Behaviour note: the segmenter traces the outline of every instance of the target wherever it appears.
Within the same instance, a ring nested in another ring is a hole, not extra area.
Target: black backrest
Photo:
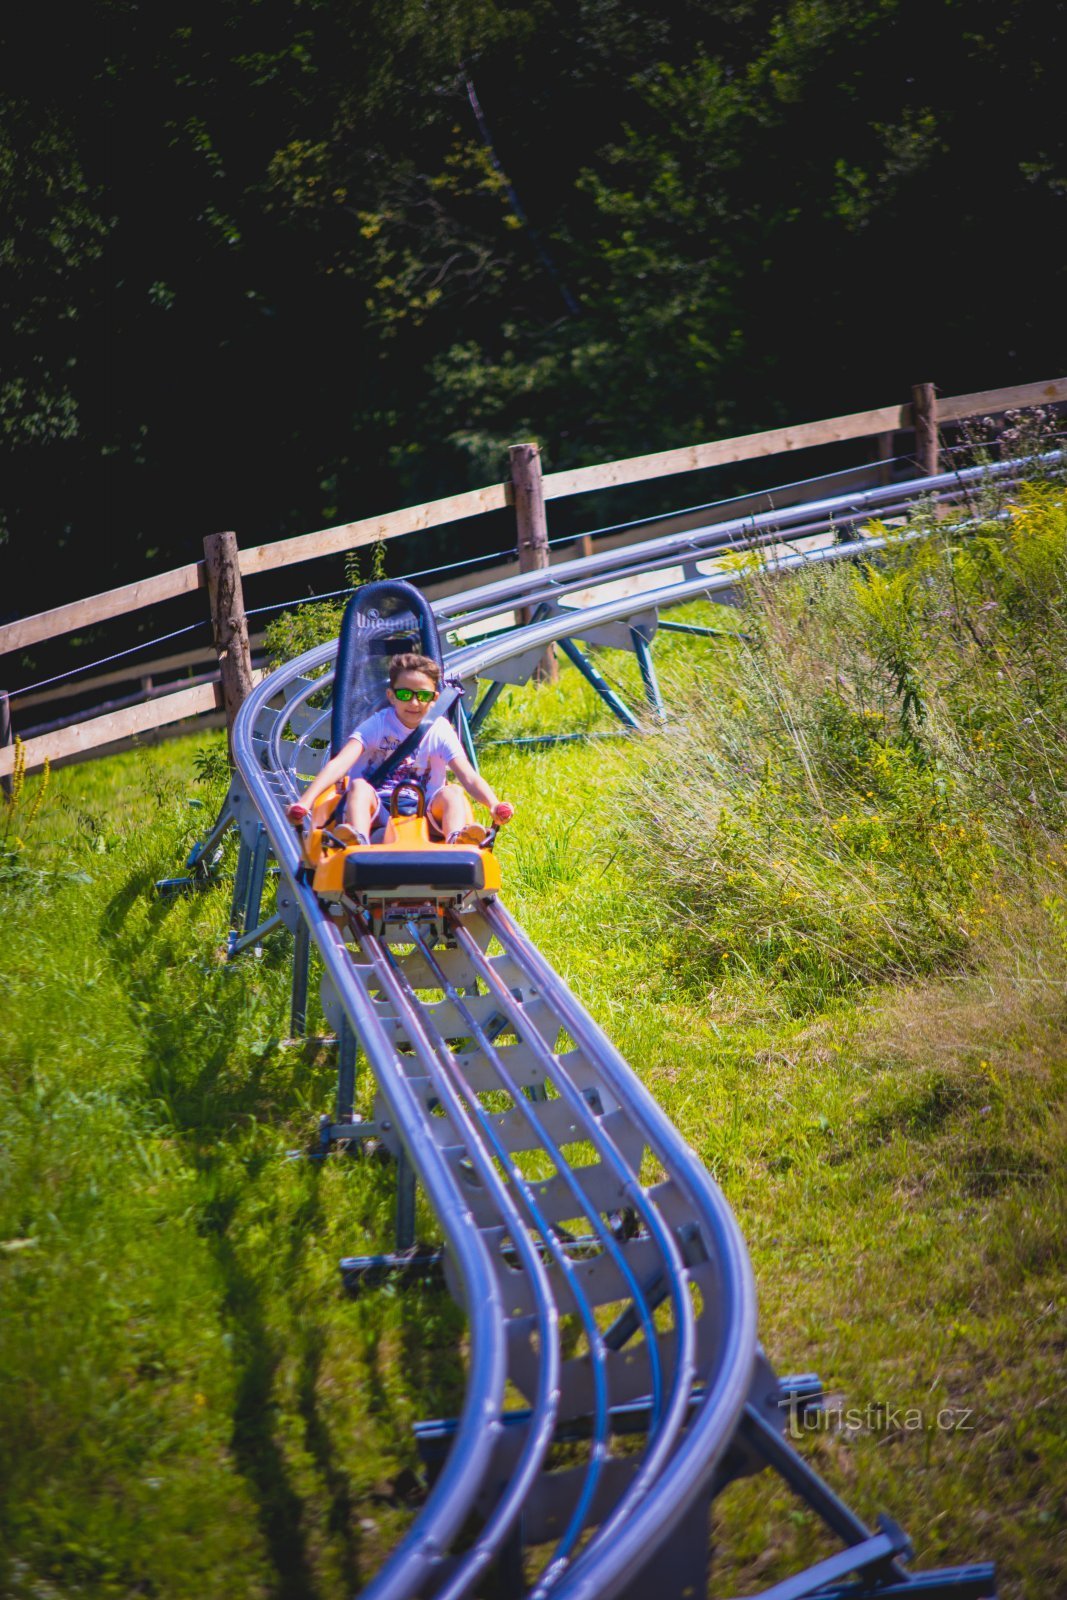
[[[336,754],[360,722],[385,705],[389,662],[394,655],[411,651],[425,655],[442,665],[442,656],[437,624],[428,601],[415,587],[401,580],[383,580],[357,588],[346,607],[340,631],[331,720],[331,754]]]

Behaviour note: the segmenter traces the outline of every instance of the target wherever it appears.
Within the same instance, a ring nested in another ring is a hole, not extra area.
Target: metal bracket
[[[384,1254],[342,1258],[339,1264],[345,1291],[354,1296],[365,1288],[377,1286],[388,1281],[401,1288],[414,1286],[421,1283],[439,1287],[444,1285],[443,1254],[441,1248],[412,1247],[407,1250]]]
[[[224,854],[222,841],[228,829],[236,824],[236,816],[232,803],[232,792],[227,797],[211,830],[205,837],[194,844],[185,862],[188,875],[157,880],[155,888],[158,895],[167,896],[200,889],[214,882]]]

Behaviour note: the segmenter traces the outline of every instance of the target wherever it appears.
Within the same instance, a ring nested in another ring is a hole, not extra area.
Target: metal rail
[[[312,745],[324,732],[323,713],[306,706],[324,684],[305,675],[322,663],[315,652],[254,691],[235,728],[235,755],[254,819],[278,857],[289,914],[304,920],[327,968],[327,1011],[341,1012],[366,1051],[385,1105],[378,1124],[387,1143],[403,1147],[431,1198],[448,1244],[449,1272],[466,1305],[472,1336],[472,1385],[447,1463],[418,1522],[369,1590],[376,1596],[469,1594],[522,1514],[526,1543],[547,1546],[547,1563],[530,1594],[611,1594],[633,1573],[635,1528],[665,1536],[703,1490],[736,1431],[756,1370],[755,1292],[740,1235],[715,1185],[558,977],[550,973],[501,907],[487,902],[431,932],[414,921],[376,931],[359,911],[333,918],[301,881],[296,844],[283,812],[298,769],[317,764]],[[612,1412],[648,1395],[652,1412],[643,1450],[617,1453],[612,1440]],[[562,1472],[545,1470],[559,1424],[591,1418],[584,1460]],[[486,1519],[479,1535],[460,1556],[450,1549],[472,1509]],[[648,1504],[665,1471],[680,1480],[666,1512]],[[504,1424],[507,1384],[530,1406],[519,1426]],[[281,707],[277,703],[282,675],[291,694]]]
[[[516,605],[560,604],[575,592],[637,573],[644,574],[696,560],[712,560],[734,552],[746,552],[834,530],[838,534],[874,517],[884,520],[902,515],[921,498],[946,507],[969,499],[973,492],[994,480],[1009,486],[1016,481],[1024,464],[1013,459],[981,467],[970,468],[809,500],[787,507],[749,514],[579,558],[463,591],[435,602],[434,611],[443,625],[447,620],[460,627],[496,616]],[[1061,452],[1052,452],[1042,459],[1051,465],[1061,460]]]
[[[461,1416],[437,1431],[449,1450],[419,1518],[366,1591],[376,1600],[475,1595],[493,1565],[506,1595],[594,1600],[655,1594],[662,1600],[705,1592],[709,1500],[733,1476],[771,1464],[846,1543],[846,1551],[770,1591],[787,1600],[858,1572],[857,1598],[888,1582],[904,1594],[921,1582],[901,1565],[907,1541],[891,1524],[872,1535],[785,1444],[782,1391],[758,1349],[754,1287],[743,1240],[718,1187],[596,1024],[497,899],[436,919],[373,922],[354,905],[326,908],[304,883],[296,841],[283,813],[302,776],[318,770],[328,735],[328,711],[309,703],[329,692],[332,645],[306,653],[256,688],[236,719],[234,751],[238,771],[227,804],[254,863],[234,899],[241,944],[259,915],[266,850],[278,859],[278,917],[298,936],[293,1008],[306,1007],[307,950],[313,942],[323,963],[323,1006],[341,1036],[357,1038],[381,1092],[375,1125],[384,1143],[416,1172],[444,1234],[447,1282],[465,1307],[470,1327],[469,1383]],[[692,553],[740,536],[722,524],[694,547],[693,535],[554,568],[540,621],[455,649],[446,665],[464,681],[523,671],[553,639],[600,638],[612,627],[647,651],[662,608],[736,586],[736,571],[698,572]],[[888,542],[885,535],[765,558],[771,571],[868,554]],[[568,591],[650,569],[662,573],[655,587],[566,610]],[[541,595],[539,575],[467,595],[467,616],[485,616]],[[839,502],[796,508],[793,530],[841,527]],[[993,1593],[991,1570],[969,1568],[970,1593]],[[537,1571],[524,1575],[522,1546],[538,1551]],[[553,1444],[566,1439],[569,1456],[563,1467],[553,1460]],[[635,1408],[642,1419],[639,1449],[630,1431]],[[459,614],[452,597],[436,607],[440,616]]]

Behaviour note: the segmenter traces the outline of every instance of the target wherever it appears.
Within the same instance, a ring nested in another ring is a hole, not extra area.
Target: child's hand
[[[288,807],[286,813],[287,819],[296,826],[302,823],[309,815],[309,808],[299,802],[293,802]]]
[[[514,807],[510,804],[506,802],[498,802],[493,809],[492,814],[493,821],[502,826],[514,817]]]

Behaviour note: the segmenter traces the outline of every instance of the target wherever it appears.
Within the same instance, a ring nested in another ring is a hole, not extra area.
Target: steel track
[[[897,1531],[871,1535],[783,1445],[779,1389],[758,1348],[754,1286],[743,1241],[719,1188],[588,1013],[497,900],[486,900],[433,926],[417,919],[375,927],[355,905],[325,908],[308,888],[284,807],[322,759],[330,712],[310,704],[328,688],[334,645],[310,651],[255,688],[233,730],[237,778],[228,801],[247,847],[273,851],[280,868],[277,918],[314,943],[323,964],[323,1006],[357,1037],[379,1088],[383,1138],[411,1162],[444,1234],[447,1278],[469,1321],[469,1376],[463,1411],[447,1431],[451,1448],[417,1521],[365,1592],[376,1600],[475,1595],[521,1534],[539,1570],[528,1578],[513,1564],[507,1595],[594,1597],[702,1594],[703,1579],[671,1557],[705,1516],[711,1494],[727,1477],[770,1461],[819,1511],[852,1551],[770,1592],[784,1600],[855,1569],[912,1587],[898,1558],[906,1543]],[[533,624],[454,649],[447,669],[467,682],[534,659],[555,638],[594,638],[640,613],[648,636],[662,608],[736,585],[736,572],[684,571],[679,581],[661,545],[571,564],[547,586],[544,573],[441,604],[441,613],[482,617],[541,597],[551,613]],[[567,595],[609,575],[660,572],[652,587],[568,610]],[[774,570],[870,553],[886,542],[884,535],[770,558]],[[840,528],[841,505],[798,508],[792,528]],[[619,1420],[642,1406],[642,1433],[626,1435]]]

